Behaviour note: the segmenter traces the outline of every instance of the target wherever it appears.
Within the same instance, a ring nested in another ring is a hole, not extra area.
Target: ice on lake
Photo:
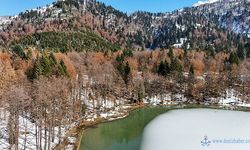
[[[250,112],[230,111],[226,110],[206,109],[184,109],[182,110],[173,110],[164,114],[159,116],[149,123],[144,130],[142,143],[141,146],[141,150],[250,150]]]

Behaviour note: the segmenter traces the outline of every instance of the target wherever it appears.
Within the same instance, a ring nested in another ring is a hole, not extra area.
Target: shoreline
[[[146,105],[132,105],[128,107],[126,111],[127,111],[124,115],[120,114],[121,115],[116,118],[110,119],[112,120],[106,119],[99,121],[92,123],[94,124],[88,125],[86,126],[81,129],[83,131],[79,132],[81,133],[79,137],[78,137],[76,142],[75,144],[77,145],[77,149],[73,149],[75,150],[79,150],[81,143],[82,138],[84,134],[84,131],[89,128],[93,128],[91,127],[104,123],[108,123],[122,119],[126,118],[128,117],[130,112],[135,110],[138,109],[146,107]]]
[[[129,106],[126,111],[128,111],[123,115],[121,114],[117,117],[110,120],[111,119],[106,119],[99,121],[98,120],[94,122],[92,123],[94,124],[88,125],[87,126],[84,124],[82,125],[86,127],[82,127],[80,134],[81,132],[80,137],[79,135],[75,144],[76,146],[77,144],[77,148],[73,150],[79,150],[81,145],[81,141],[84,134],[84,131],[87,129],[92,127],[103,123],[107,123],[115,121],[126,118],[128,117],[130,112],[137,109],[145,107],[145,105],[137,105],[133,106],[134,105],[130,106]]]
[[[67,142],[67,144],[63,146],[64,149],[68,149],[66,147],[70,145],[74,147],[72,148],[75,150],[79,150],[80,148],[82,138],[86,129],[91,128],[95,126],[103,123],[107,123],[115,121],[126,118],[128,117],[130,112],[135,110],[138,109],[148,107],[166,106],[171,107],[171,106],[175,107],[182,106],[189,108],[189,106],[193,107],[192,105],[205,108],[218,109],[222,109],[240,111],[249,111],[250,109],[249,107],[243,106],[238,106],[220,105],[214,105],[196,104],[183,104],[165,105],[151,105],[145,104],[141,105],[128,105],[128,107],[122,111],[127,111],[124,113],[114,115],[115,117],[109,116],[112,117],[108,119],[104,118],[97,118],[93,121],[89,121],[83,120],[81,122],[78,126],[73,127],[71,130],[75,131],[76,133],[74,137],[76,138],[75,142],[72,143],[68,142],[69,137],[73,137],[72,136],[68,136],[64,137],[64,140],[57,146],[54,148],[57,150],[62,149],[62,147],[60,145]]]
[[[94,121],[89,121],[82,119],[79,124],[80,125],[75,126],[68,130],[68,132],[64,135],[67,135],[63,138],[62,142],[57,145],[54,149],[57,150],[65,149],[66,150],[72,149],[75,150],[79,150],[81,142],[82,136],[84,135],[84,131],[89,128],[91,128],[99,124],[111,122],[116,121],[120,119],[123,119],[129,116],[129,113],[134,110],[141,108],[146,107],[146,105],[127,105],[127,108],[123,109],[123,112],[118,114],[111,115],[108,119],[99,117],[93,120]],[[74,138],[77,139],[73,142],[69,142],[70,137],[71,138]],[[68,147],[70,148],[67,148]]]

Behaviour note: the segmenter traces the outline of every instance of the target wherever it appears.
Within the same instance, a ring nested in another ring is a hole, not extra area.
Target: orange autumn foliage
[[[0,52],[0,61],[3,62],[10,62],[10,56],[6,53]]]
[[[2,88],[8,85],[12,82],[14,82],[17,78],[14,68],[13,68],[11,63],[11,59],[9,55],[10,54],[0,52],[0,88]]]
[[[151,57],[152,63],[156,63],[161,60],[158,58],[160,58],[160,54],[159,51],[153,51],[151,56],[152,58]]]
[[[75,79],[76,77],[76,70],[73,64],[69,58],[68,59],[67,55],[60,53],[56,53],[54,54],[57,62],[60,63],[58,62],[63,61],[65,65],[67,68],[67,70],[70,76],[71,77]]]
[[[213,58],[208,61],[209,69],[208,71],[212,73],[217,73],[224,67],[224,63],[227,58],[228,60],[229,55],[228,57],[228,54],[221,52],[217,54],[216,54],[214,58]]]
[[[195,59],[197,60],[192,60],[191,63],[193,65],[196,75],[202,75],[204,72],[205,66],[203,61],[199,59]]]
[[[183,56],[184,55],[184,51],[182,49],[176,48],[172,50],[174,51],[173,52],[175,56],[176,57]]]
[[[214,73],[220,71],[218,69],[218,65],[216,60],[214,59],[213,59],[209,61],[209,70],[207,71]]]
[[[134,58],[130,58],[132,57],[126,59],[127,63],[128,62],[131,69],[132,74],[133,76],[137,74],[138,70],[138,63],[136,59]]]
[[[99,52],[95,53],[91,53],[90,56],[91,54],[90,61],[90,62],[101,65],[105,63],[105,62],[109,59],[105,57],[104,54],[105,53]]]

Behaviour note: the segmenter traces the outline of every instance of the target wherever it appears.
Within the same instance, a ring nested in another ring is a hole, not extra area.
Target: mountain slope
[[[134,14],[136,20],[144,20],[141,21],[147,30],[151,28],[151,35],[153,35],[156,42],[150,43],[158,47],[162,44],[170,45],[183,39],[192,40],[192,38],[198,38],[199,43],[201,39],[204,43],[216,43],[213,41],[219,37],[214,34],[220,34],[223,36],[237,36],[235,33],[239,33],[240,35],[247,36],[247,34],[250,34],[249,27],[250,9],[248,9],[249,4],[245,1],[239,0],[235,0],[231,1],[224,1],[203,5],[198,7],[186,8],[169,13],[161,14],[155,14],[145,13],[142,15],[138,13]],[[137,18],[141,16],[145,17],[148,15],[152,16],[145,19]],[[222,42],[226,40],[219,38]],[[235,42],[236,38],[232,41]],[[232,30],[234,33],[230,33]],[[158,43],[157,40],[161,40]],[[196,36],[200,33],[201,35]],[[198,43],[193,42],[197,45]],[[227,39],[230,41],[232,39]]]
[[[192,5],[195,7],[207,4],[211,4],[216,2],[220,0],[208,0],[206,1],[199,1],[196,3]]]
[[[14,39],[27,35],[44,32],[67,32],[84,31],[89,30],[113,43],[116,43],[125,47],[144,48],[144,47],[153,49],[158,48],[166,48],[171,46],[178,47],[198,49],[209,49],[213,48],[217,51],[230,51],[235,49],[241,44],[246,44],[250,42],[247,36],[250,36],[249,22],[250,10],[248,0],[232,0],[208,1],[201,5],[174,11],[170,13],[160,13],[138,12],[128,15],[102,3],[92,0],[87,1],[83,0],[66,0],[62,1],[58,1],[46,7],[35,9],[20,13],[17,17],[13,18],[12,23],[3,25],[0,34],[0,42],[5,43]]]

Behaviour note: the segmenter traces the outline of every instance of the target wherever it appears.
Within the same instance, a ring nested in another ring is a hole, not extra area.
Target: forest
[[[0,149],[62,149],[60,144],[73,146],[77,141],[78,135],[69,136],[77,131],[71,131],[82,127],[83,123],[97,122],[101,120],[111,120],[126,116],[127,112],[126,108],[156,105],[197,104],[227,106],[231,108],[250,105],[250,47],[248,33],[248,25],[244,20],[249,12],[245,1],[225,5],[222,3],[186,8],[168,13],[152,13],[139,11],[129,15],[95,0],[86,1],[82,0],[66,0],[56,2],[43,8],[39,8],[25,11],[14,17],[10,17],[11,23],[0,25],[0,144]],[[220,13],[224,11],[228,13]]]
[[[47,51],[41,51],[34,47],[23,48],[21,44],[13,47],[13,55],[3,50],[0,54],[1,60],[0,64],[1,68],[0,81],[1,91],[1,115],[6,122],[7,128],[4,132],[8,133],[5,138],[10,146],[17,147],[29,147],[28,139],[23,132],[28,132],[29,125],[28,120],[33,123],[35,144],[36,148],[49,149],[54,146],[56,142],[60,141],[68,128],[73,124],[85,118],[88,118],[90,112],[101,115],[103,113],[116,110],[122,110],[123,105],[141,105],[149,103],[161,105],[166,103],[166,98],[169,94],[172,103],[218,104],[221,98],[227,96],[227,90],[233,89],[241,102],[248,103],[249,95],[249,68],[250,66],[249,59],[245,57],[245,53],[236,52],[228,53],[220,52],[212,55],[203,51],[175,49],[160,49],[153,51],[132,51],[128,49],[114,52],[96,52],[90,51],[80,52],[70,51],[66,53]],[[159,98],[159,103],[154,102],[155,97]],[[18,127],[22,125],[24,129]],[[25,141],[20,144],[21,140]]]

